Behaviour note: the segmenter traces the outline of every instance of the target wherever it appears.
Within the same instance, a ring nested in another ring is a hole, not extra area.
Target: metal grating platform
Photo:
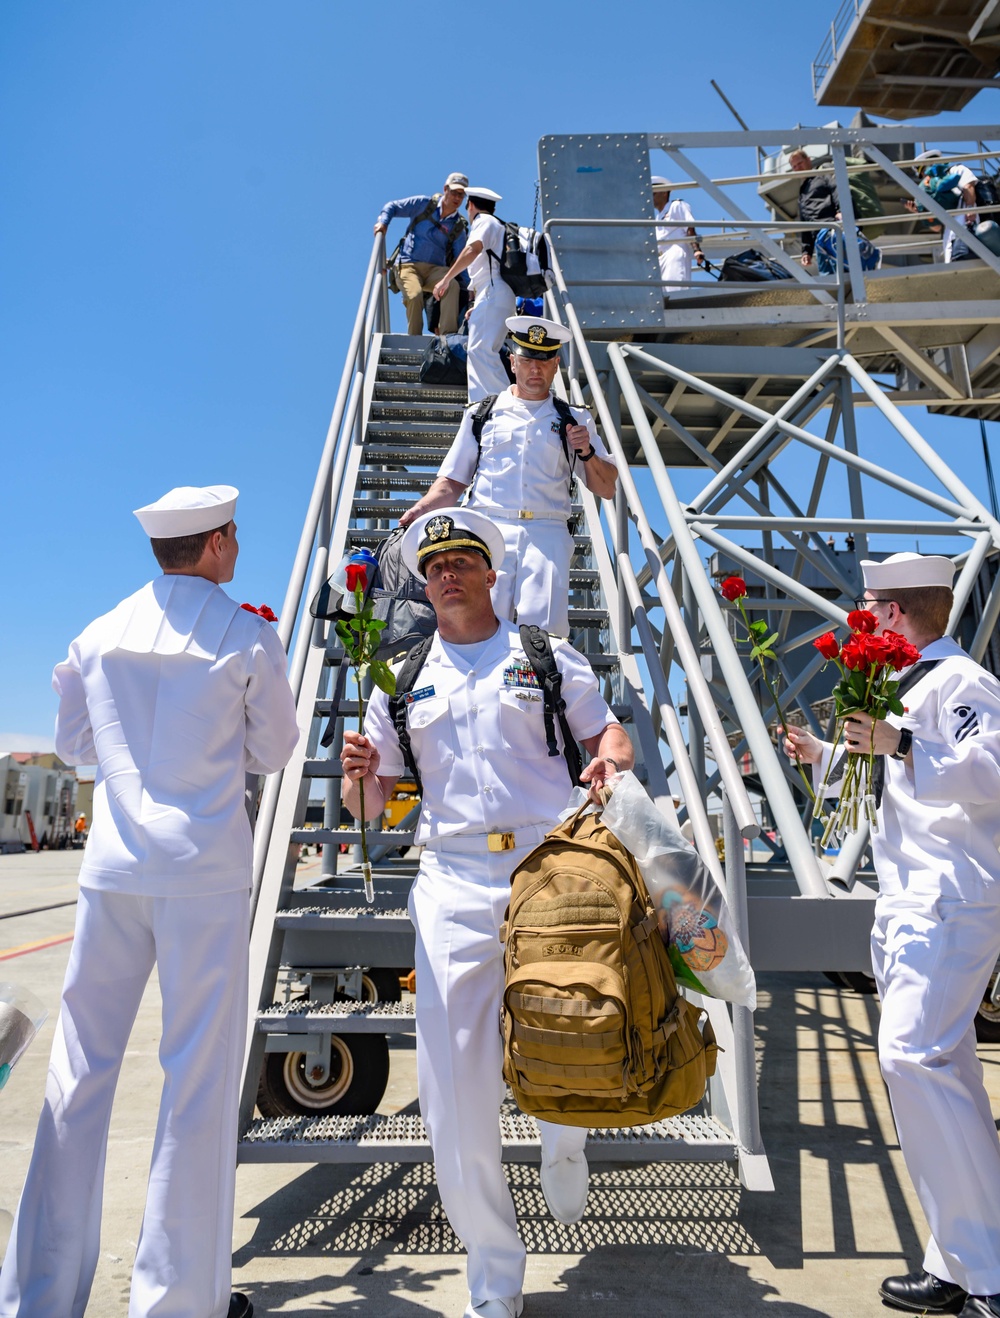
[[[377,1115],[354,1117],[286,1117],[254,1120],[239,1143],[239,1161],[248,1162],[428,1162],[433,1159],[421,1118],[413,1114]],[[589,1162],[716,1161],[737,1158],[737,1147],[734,1135],[712,1117],[687,1114],[643,1127],[592,1130],[588,1136],[587,1155]],[[503,1160],[511,1162],[539,1162],[540,1142],[535,1119],[519,1114],[504,1113],[500,1119]]]
[[[328,1033],[334,1025],[337,1033],[367,1033],[412,1032],[415,1028],[415,1001],[410,998],[399,1002],[375,1002],[341,1001],[330,1003],[311,1001],[288,1003],[275,1003],[257,1013],[257,1028],[266,1033]]]

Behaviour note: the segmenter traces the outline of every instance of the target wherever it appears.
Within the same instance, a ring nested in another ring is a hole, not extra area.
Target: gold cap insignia
[[[426,525],[425,531],[427,540],[434,542],[449,539],[453,524],[452,519],[446,516],[432,518]]]
[[[534,346],[539,346],[544,343],[546,336],[544,327],[537,325],[530,327],[528,331],[528,341]]]

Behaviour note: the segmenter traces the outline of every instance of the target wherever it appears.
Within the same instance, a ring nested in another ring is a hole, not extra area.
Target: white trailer
[[[66,846],[72,841],[77,787],[75,771],[62,765],[55,766],[25,762],[24,757],[0,753],[0,786],[2,790],[2,812],[0,816],[0,851],[18,851],[32,846],[29,814],[39,845],[49,847]]]

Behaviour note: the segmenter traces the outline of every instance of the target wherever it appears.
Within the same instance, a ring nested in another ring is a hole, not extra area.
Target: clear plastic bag
[[[695,849],[663,816],[632,772],[625,772],[609,781],[613,790],[602,816],[604,824],[635,858],[658,914],[661,931],[678,981],[710,996],[754,1009],[757,1001],[754,973],[736,932],[724,895]]]
[[[7,982],[0,982],[0,1090],[4,1086],[14,1066],[31,1043],[47,1016],[47,1011],[40,1001],[29,991]]]

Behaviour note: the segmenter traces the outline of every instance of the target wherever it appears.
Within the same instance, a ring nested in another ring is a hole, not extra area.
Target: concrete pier
[[[876,1293],[881,1278],[919,1264],[926,1227],[900,1155],[874,1049],[878,1001],[836,988],[820,974],[773,974],[762,977],[757,1022],[763,1136],[777,1187],[773,1195],[749,1195],[725,1165],[668,1163],[595,1169],[587,1215],[573,1228],[552,1221],[544,1206],[536,1167],[512,1166],[508,1171],[529,1255],[525,1318],[619,1318],[663,1314],[695,1318],[722,1313],[800,1318],[864,1318],[885,1312]],[[381,1318],[458,1318],[467,1300],[464,1255],[443,1217],[430,1166],[388,1164],[363,1167],[256,1165],[239,1169],[234,1237],[235,1284],[251,1296],[258,1316],[295,1314],[305,1318],[373,1314]],[[0,857],[0,979],[26,984],[48,1005],[51,1018],[0,1096],[0,1252],[4,1247],[29,1158],[76,908],[75,883],[81,852],[54,852]],[[157,1058],[159,995],[154,981],[145,995],[123,1068],[110,1136],[101,1259],[88,1312],[98,1318],[124,1318],[161,1082]],[[393,1044],[392,1071],[382,1110],[399,1111],[414,1102],[413,1038],[401,1036]],[[980,1046],[995,1111],[1000,1112],[1000,1046]]]

